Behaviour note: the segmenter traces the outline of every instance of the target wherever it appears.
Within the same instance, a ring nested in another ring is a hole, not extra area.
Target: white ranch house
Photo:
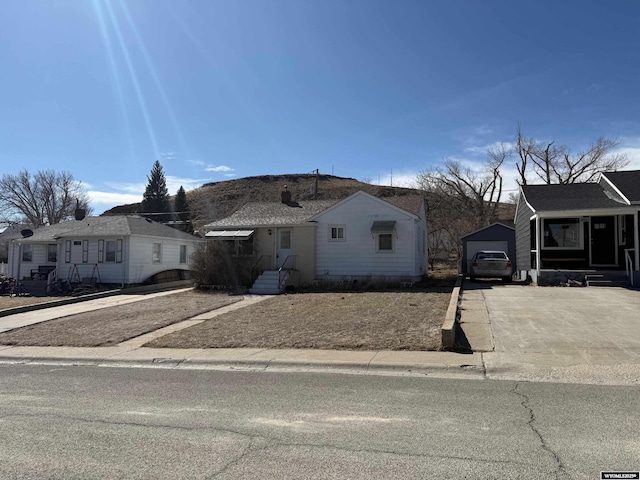
[[[287,286],[305,286],[319,281],[334,282],[364,282],[373,281],[414,283],[427,273],[427,231],[424,199],[418,195],[379,198],[360,191],[342,200],[327,200],[291,201],[289,192],[284,191],[280,202],[261,202],[247,203],[227,218],[205,225],[206,238],[236,244],[232,250],[238,255],[254,256],[262,274],[252,288],[254,293],[279,293]]]
[[[8,275],[20,280],[35,279],[48,279],[49,283],[54,279],[124,286],[138,285],[147,282],[155,275],[171,271],[174,277],[188,277],[189,261],[198,244],[204,242],[201,238],[136,215],[109,216],[87,217],[80,220],[72,220],[24,232],[24,236],[11,241],[9,248]]]

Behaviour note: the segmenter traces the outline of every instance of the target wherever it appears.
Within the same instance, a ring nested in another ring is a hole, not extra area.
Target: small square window
[[[377,251],[393,251],[393,235],[390,233],[385,233],[383,234],[378,234]]]
[[[334,225],[330,227],[330,237],[329,237],[331,241],[344,241],[345,239],[345,227],[342,225]]]

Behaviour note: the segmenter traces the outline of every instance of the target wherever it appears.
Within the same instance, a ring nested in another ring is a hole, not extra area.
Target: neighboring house
[[[595,270],[628,272],[634,283],[639,282],[640,248],[639,242],[640,234],[639,217],[640,205],[640,170],[603,173],[597,183],[558,185],[522,185],[515,215],[516,231],[516,260],[521,278],[530,277],[539,283],[550,279],[557,280],[563,275],[567,278],[579,277],[583,272]]]
[[[476,252],[484,250],[493,250],[506,252],[514,267],[514,271],[517,271],[516,260],[516,253],[515,230],[514,226],[506,224],[502,222],[497,222],[488,226],[466,235],[462,237],[462,246],[463,250],[461,266],[461,272],[465,274],[470,274],[471,260]]]
[[[111,216],[88,217],[77,220],[68,221],[23,232],[23,236],[12,241],[9,248],[9,275],[19,279],[46,278],[52,279],[51,272],[58,279],[77,281],[89,280],[93,283],[123,286],[141,284],[162,272],[170,271],[185,272],[189,270],[189,260],[198,244],[203,243],[203,239],[136,215],[117,215]]]
[[[291,201],[289,192],[284,190],[281,202],[248,203],[228,217],[205,226],[206,238],[234,242],[234,252],[240,255],[252,255],[262,270],[266,270],[264,277],[270,275],[274,284],[263,290],[257,287],[266,282],[259,278],[254,291],[276,293],[287,285],[308,285],[317,281],[344,282],[384,281],[414,283],[427,273],[426,236],[427,232],[424,201],[421,196],[401,196],[381,199],[360,191],[340,201],[332,200]]]

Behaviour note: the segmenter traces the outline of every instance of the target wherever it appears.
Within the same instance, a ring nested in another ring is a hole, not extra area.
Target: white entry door
[[[292,242],[293,230],[290,228],[279,228],[277,231],[276,260],[276,267],[292,268],[293,264],[293,259],[289,258],[292,254]]]

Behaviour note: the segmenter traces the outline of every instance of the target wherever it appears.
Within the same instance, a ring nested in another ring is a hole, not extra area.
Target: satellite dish
[[[27,238],[32,236],[33,235],[33,231],[29,229],[24,229],[20,232],[23,238]]]

